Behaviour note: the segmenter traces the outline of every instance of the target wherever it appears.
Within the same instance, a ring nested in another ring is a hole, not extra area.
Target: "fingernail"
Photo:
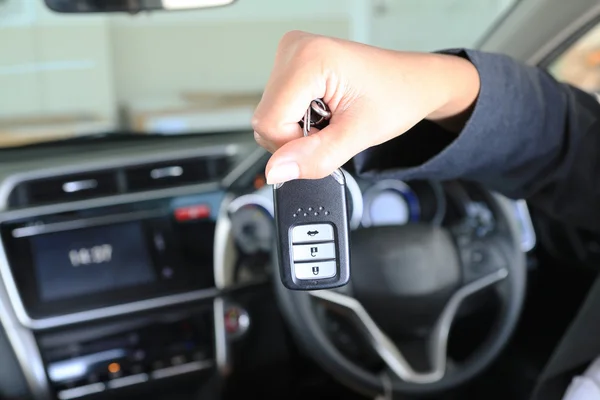
[[[294,162],[286,162],[281,164],[275,165],[270,169],[267,175],[267,184],[273,184],[282,183],[291,180],[299,178],[300,174],[300,170],[298,164]]]

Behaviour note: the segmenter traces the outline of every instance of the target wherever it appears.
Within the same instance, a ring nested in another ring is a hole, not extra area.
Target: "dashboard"
[[[235,299],[248,288],[262,287],[272,279],[274,236],[272,191],[263,177],[268,154],[257,147],[249,133],[228,134],[123,142],[93,143],[82,153],[80,145],[25,148],[7,152],[0,165],[0,276],[0,321],[8,339],[0,342],[0,354],[14,354],[14,363],[8,357],[0,357],[0,370],[16,363],[15,376],[0,375],[0,396],[12,381],[21,379],[36,399],[68,399],[109,396],[129,390],[146,393],[184,379],[193,386],[213,373],[230,374],[235,368],[236,346],[253,324],[253,314]],[[444,225],[469,214],[481,229],[493,229],[493,215],[464,183],[448,182],[386,180],[374,182],[359,178],[350,163],[345,168],[350,228],[412,224]],[[514,208],[521,230],[523,251],[530,251],[535,245],[535,235],[525,202],[515,200]]]

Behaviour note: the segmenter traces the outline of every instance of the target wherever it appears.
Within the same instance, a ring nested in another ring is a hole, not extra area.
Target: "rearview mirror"
[[[179,10],[209,8],[224,6],[234,3],[237,0],[44,0],[48,8],[56,12],[63,13],[85,13],[108,12],[118,12],[137,13],[143,11],[170,10]]]

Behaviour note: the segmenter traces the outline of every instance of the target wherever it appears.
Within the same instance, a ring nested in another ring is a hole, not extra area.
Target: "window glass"
[[[441,48],[473,45],[517,0],[238,0],[233,5],[214,9],[128,14],[58,14],[47,9],[43,0],[0,0],[0,137],[0,147],[102,132],[166,133],[170,134],[214,132],[248,128],[253,110],[271,70],[275,50],[281,36],[287,31],[298,29],[395,49],[428,51]]]
[[[562,81],[573,85],[590,92],[596,92],[600,91],[600,24],[592,29],[573,44],[549,66],[549,71],[553,76]]]

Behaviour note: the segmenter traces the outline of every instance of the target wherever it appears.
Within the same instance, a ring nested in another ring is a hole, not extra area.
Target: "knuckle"
[[[306,33],[302,31],[298,30],[293,30],[286,32],[282,37],[280,41],[280,46],[286,46],[295,42],[299,39],[306,35]]]
[[[317,56],[325,55],[329,55],[336,45],[335,39],[327,37],[321,36],[313,36],[305,39],[298,43],[297,48],[296,55],[304,59],[309,58],[313,58]]]
[[[293,42],[300,37],[301,37],[306,34],[305,33],[299,30],[295,29],[282,34],[284,35],[281,38],[281,42],[279,43],[289,43]]]
[[[270,121],[268,117],[263,115],[258,111],[252,116],[251,125],[256,134],[258,134],[263,137],[269,137],[272,130],[271,128],[273,121]]]
[[[273,127],[273,123],[264,118],[258,117],[254,117],[252,120],[252,127],[254,131],[254,137],[257,142],[262,145],[263,143],[272,142],[277,135],[276,131]]]
[[[279,49],[284,51],[297,61],[302,61],[314,58],[323,54],[325,54],[336,46],[336,40],[332,38],[308,33],[301,31],[291,31],[284,34],[279,44]]]
[[[257,144],[265,149],[270,152],[274,152],[276,148],[271,141],[270,141],[266,139],[257,132],[254,132],[254,138]]]
[[[259,132],[260,132],[263,125],[262,123],[262,119],[257,115],[256,114],[252,117],[251,121],[251,125],[253,129],[255,132],[255,138],[258,131]]]

